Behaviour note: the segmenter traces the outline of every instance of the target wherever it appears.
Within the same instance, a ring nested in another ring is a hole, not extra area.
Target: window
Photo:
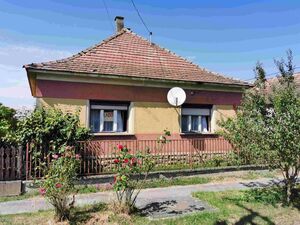
[[[198,106],[200,107],[184,107],[182,108],[181,127],[182,132],[186,133],[191,132],[201,133],[205,133],[210,131],[210,123],[211,107],[204,107]]]
[[[93,100],[90,104],[90,128],[93,133],[104,132],[122,132],[126,131],[127,119],[128,108],[128,104],[117,104],[107,103],[95,102]]]

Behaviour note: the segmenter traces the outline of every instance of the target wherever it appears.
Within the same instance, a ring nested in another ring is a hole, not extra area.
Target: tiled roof
[[[278,82],[278,78],[276,77],[272,78],[271,78],[267,80],[267,84],[266,87],[267,91],[271,91],[272,86],[277,84]],[[297,90],[300,94],[300,73],[296,73],[295,75],[294,73],[294,80],[296,87]]]
[[[77,54],[65,59],[43,63],[34,63],[26,65],[23,67],[41,70],[83,73],[109,75],[116,75],[121,76],[170,80],[228,84],[242,85],[248,86],[249,84],[245,82],[220,75],[206,70],[167,50],[156,45],[141,37],[127,29],[123,30],[100,43]]]

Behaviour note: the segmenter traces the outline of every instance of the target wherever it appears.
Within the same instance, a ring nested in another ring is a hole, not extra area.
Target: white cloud
[[[71,55],[71,53],[67,51],[56,50],[52,49],[43,48],[32,46],[10,45],[5,45],[1,44],[0,47],[0,101],[9,106],[19,108],[23,106],[31,106],[34,101],[33,97],[31,95],[29,85],[27,80],[26,71],[21,67],[25,64],[28,64],[34,62],[44,62],[52,60],[60,59]]]
[[[34,46],[30,46],[14,45],[8,44],[10,45],[1,45],[0,48],[0,62],[2,65],[13,66],[20,68],[25,64],[29,64],[33,62],[44,62],[46,61],[59,59],[72,55],[72,53],[68,51],[64,51],[60,50],[44,48]]]

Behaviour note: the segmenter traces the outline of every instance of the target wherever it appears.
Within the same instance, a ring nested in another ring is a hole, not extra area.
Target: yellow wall
[[[52,107],[60,109],[64,112],[69,113],[75,113],[77,109],[78,110],[80,111],[79,113],[80,121],[82,126],[87,126],[86,122],[87,120],[87,106],[88,108],[87,100],[70,99],[50,98],[38,98],[37,101],[37,106],[40,107],[38,106]]]
[[[176,108],[171,106],[167,103],[139,102],[132,102],[129,108],[128,128],[128,132],[134,134],[151,134],[162,133],[164,129],[168,129],[171,133],[176,134],[180,133],[180,116],[181,112],[180,108]],[[88,110],[88,100],[69,99],[47,98],[37,98],[37,105],[40,106],[53,107],[58,108],[65,112],[71,113],[75,113],[77,109],[81,111],[79,115],[82,126],[87,126],[88,116],[87,114]],[[221,128],[217,125],[217,121],[226,118],[235,116],[235,112],[232,105],[214,105],[212,109],[211,126],[212,133],[214,133]]]
[[[162,133],[164,129],[168,129],[172,133],[180,133],[180,110],[170,106],[168,103],[164,103],[142,102],[133,102],[134,116],[134,133],[146,134],[155,133]]]
[[[234,109],[232,105],[214,105],[212,111],[211,126],[213,134],[214,133],[219,130],[220,130],[220,128],[217,123],[219,121],[223,119],[229,118],[230,117],[234,117],[236,114]]]

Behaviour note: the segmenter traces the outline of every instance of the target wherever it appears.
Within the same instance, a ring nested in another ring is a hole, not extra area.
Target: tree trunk
[[[292,191],[295,185],[295,179],[292,177],[290,176],[286,178],[285,186],[286,194],[286,201],[287,205],[290,205],[292,200]]]

